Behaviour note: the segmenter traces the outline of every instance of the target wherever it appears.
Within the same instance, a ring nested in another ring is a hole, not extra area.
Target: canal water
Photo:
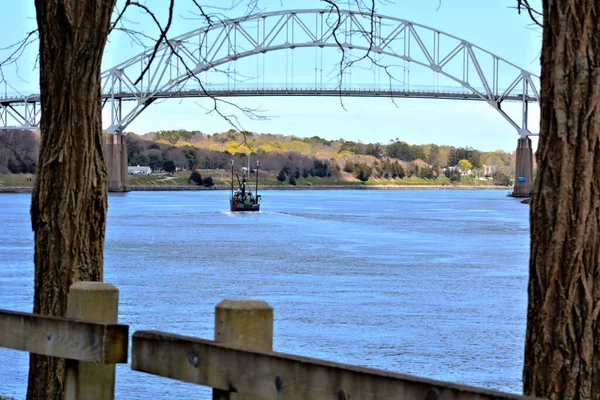
[[[275,309],[274,350],[517,393],[521,392],[521,375],[526,317],[526,294],[529,242],[528,207],[496,190],[329,190],[265,191],[261,213],[229,213],[227,191],[162,192],[137,192],[110,195],[105,258],[105,281],[115,284],[120,290],[120,323],[130,324],[130,330],[158,330],[213,339],[214,305],[226,298],[263,299]],[[33,240],[29,220],[30,194],[4,194],[0,196],[0,308],[31,312],[33,291]],[[117,369],[117,399],[167,399],[210,398],[209,389],[131,371],[127,364]],[[0,348],[0,395],[25,398],[28,354]]]

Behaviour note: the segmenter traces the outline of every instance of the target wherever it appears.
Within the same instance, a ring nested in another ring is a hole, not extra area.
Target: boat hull
[[[233,201],[232,200],[230,209],[232,212],[245,211],[256,212],[260,211],[260,204],[255,203],[249,204],[251,205],[246,205],[243,203]]]

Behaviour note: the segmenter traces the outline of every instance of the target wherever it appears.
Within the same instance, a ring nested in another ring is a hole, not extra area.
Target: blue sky
[[[460,146],[469,145],[482,150],[514,150],[518,136],[513,128],[498,114],[485,103],[462,101],[402,99],[393,104],[389,99],[343,99],[345,110],[341,107],[339,98],[262,97],[234,99],[238,105],[264,110],[269,120],[253,121],[240,116],[243,127],[251,131],[309,136],[317,135],[327,138],[386,143],[396,138],[412,143],[432,143]],[[405,19],[435,28],[473,43],[539,76],[539,57],[541,46],[541,32],[531,28],[529,19],[515,10],[516,0],[443,0],[440,7],[437,0],[397,0],[378,4],[377,13]],[[209,104],[200,100],[179,100],[173,99],[153,105],[129,126],[127,130],[142,134],[148,131],[163,129],[197,129],[210,134],[231,128],[220,116],[207,114],[198,104]],[[35,11],[31,0],[0,0],[3,11],[3,23],[0,27],[0,47],[4,47],[20,39],[24,33],[35,28]],[[37,92],[37,70],[32,69],[37,50],[34,46],[19,62],[19,79],[14,68],[5,68],[5,75],[12,86],[22,92]],[[103,62],[103,70],[142,51],[121,34],[110,38]],[[193,6],[190,0],[178,0],[172,34],[181,34],[205,25],[192,15]],[[260,11],[271,11],[300,8],[323,8],[325,4],[318,0],[259,0]],[[269,59],[270,69],[265,82],[280,85],[285,79],[282,71],[284,53]],[[314,71],[314,60],[309,56],[295,52],[296,81],[301,80],[301,70]],[[150,34],[154,33],[149,22],[134,11],[129,17],[131,25]],[[164,16],[167,4],[166,0],[146,0],[147,4]],[[256,76],[258,68],[249,62],[239,67],[247,75]],[[246,3],[225,12],[230,18],[243,15]],[[531,108],[532,131],[537,131],[539,110],[535,106]],[[201,4],[218,5],[230,4],[229,1],[204,0]],[[412,77],[427,73],[411,70]],[[0,56],[6,55],[6,51],[0,51]],[[331,52],[331,61],[337,56]]]

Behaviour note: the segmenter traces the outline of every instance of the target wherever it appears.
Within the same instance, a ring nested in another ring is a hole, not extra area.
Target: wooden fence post
[[[255,300],[224,300],[215,307],[215,335],[214,340],[220,342],[264,350],[272,350],[273,336],[273,309],[270,305],[263,301]],[[235,393],[214,389],[213,392],[213,400],[246,400],[255,399],[255,397],[236,395]]]
[[[70,286],[67,308],[67,317],[91,322],[104,323],[118,323],[118,290],[113,284],[98,282],[77,282]],[[76,361],[67,359],[66,364],[67,374],[65,388],[65,400],[95,399],[100,400],[113,400],[115,387],[115,365]]]

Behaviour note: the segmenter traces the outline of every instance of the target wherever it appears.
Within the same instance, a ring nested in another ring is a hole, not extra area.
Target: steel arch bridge
[[[522,136],[537,135],[528,128],[528,103],[539,103],[539,77],[492,53],[464,40],[430,27],[395,17],[344,10],[337,12],[312,8],[263,13],[220,21],[183,34],[159,45],[154,58],[143,79],[136,82],[155,49],[149,49],[102,73],[101,77],[103,107],[109,107],[111,116],[108,132],[121,132],[153,102],[163,98],[250,96],[340,96],[432,98],[470,100],[486,102],[501,115]],[[343,54],[359,51],[369,55],[378,66],[382,58],[411,63],[426,68],[456,84],[460,90],[441,90],[437,87],[419,90],[406,85],[400,86],[356,88],[343,83],[343,72],[336,88],[324,87],[318,83],[316,66],[314,87],[290,88],[211,89],[208,82],[199,82],[200,73],[214,70],[225,64],[249,57],[284,50],[302,48],[335,48]],[[38,127],[40,118],[39,95],[17,96],[0,98],[0,128],[9,126]],[[521,118],[510,117],[502,107],[504,101],[520,102]],[[132,101],[133,105],[130,110],[124,112],[123,101]],[[188,88],[190,82],[199,84],[194,88]]]

